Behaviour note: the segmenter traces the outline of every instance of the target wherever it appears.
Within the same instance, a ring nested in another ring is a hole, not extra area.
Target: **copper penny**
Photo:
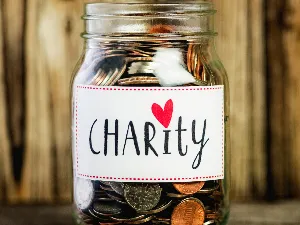
[[[205,218],[205,209],[201,201],[195,198],[189,198],[184,200],[176,206],[172,214],[171,219],[171,225],[203,225]]]
[[[189,44],[188,50],[187,53],[187,67],[189,72],[191,73],[192,71],[192,55],[194,46],[193,44]]]
[[[179,192],[182,194],[190,195],[193,194],[197,193],[200,189],[201,190],[205,183],[203,180],[202,182],[198,182],[184,183],[173,183],[174,188]]]

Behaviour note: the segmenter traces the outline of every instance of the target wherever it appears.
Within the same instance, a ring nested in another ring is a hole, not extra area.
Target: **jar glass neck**
[[[85,21],[85,33],[82,35],[86,38],[102,37],[109,36],[119,37],[138,36],[155,36],[163,38],[168,37],[207,35],[215,35],[214,28],[214,14],[215,12],[213,4],[208,2],[199,2],[196,4],[121,4],[101,3],[87,4],[85,10],[85,14],[83,18]]]
[[[85,39],[85,49],[120,49],[130,47],[134,47],[134,46],[138,48],[144,46],[152,46],[153,49],[158,48],[181,48],[183,44],[192,43],[195,45],[199,46],[205,51],[213,51],[215,47],[215,41],[214,36],[209,35],[205,35],[189,36],[188,38],[185,36],[177,37],[173,37],[161,38],[148,36],[144,36],[146,35],[138,37],[134,36],[118,37],[107,36],[98,38],[99,37],[89,38]]]

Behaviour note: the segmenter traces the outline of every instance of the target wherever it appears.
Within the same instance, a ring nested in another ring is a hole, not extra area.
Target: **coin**
[[[131,56],[136,56],[140,57],[144,56],[146,57],[150,57],[154,54],[151,52],[147,52],[140,49],[130,49],[130,51],[128,55]]]
[[[160,199],[161,193],[161,189],[159,185],[160,184],[140,183],[126,183],[124,187],[124,195],[126,200],[129,205],[137,211],[146,211],[154,208],[158,203]]]
[[[203,67],[200,56],[201,55],[197,54],[195,60],[194,59],[195,63],[196,67],[195,66],[194,74],[195,78],[201,80],[202,80],[202,70],[200,70],[204,68]]]
[[[173,183],[173,185],[177,191],[181,193],[182,194],[190,195],[195,193],[201,190],[205,183],[203,180],[202,182],[198,182],[184,183]]]
[[[120,214],[122,212],[122,208],[121,207],[118,203],[114,202],[106,202],[98,201],[93,204],[93,210],[97,215],[106,216],[111,216]]]
[[[113,190],[117,193],[121,195],[124,195],[124,184],[121,182],[109,182],[109,184]]]
[[[118,82],[118,85],[130,85],[147,84],[159,84],[159,82],[157,78],[155,77],[139,76],[137,77],[133,77],[120,79]]]
[[[102,181],[98,182],[101,184],[101,183],[107,186],[110,186],[110,181]]]
[[[129,224],[142,224],[146,223],[150,221],[154,218],[153,216],[149,216],[143,219],[130,222],[126,222]]]
[[[207,86],[208,84],[208,82],[206,81],[204,81],[196,79],[194,83],[192,84],[199,86]]]
[[[202,194],[208,194],[212,193],[217,190],[218,190],[220,186],[218,183],[215,187],[203,189],[199,190],[197,193]]]
[[[156,216],[155,220],[154,218],[152,222],[155,224],[170,224],[170,221],[172,220],[165,218],[157,218]]]
[[[99,186],[102,190],[107,191],[113,191],[113,190],[110,185],[107,185],[103,183],[99,184]]]
[[[172,193],[168,192],[167,195],[168,197],[175,198],[184,198],[188,196],[189,195],[182,194]]]
[[[123,204],[127,204],[123,196],[116,193],[117,192],[108,191],[106,192],[109,197],[114,200],[118,202]]]
[[[195,198],[187,198],[177,205],[174,210],[171,217],[171,225],[203,225],[205,218],[205,210],[203,205],[201,201]]]
[[[145,215],[137,215],[132,217],[128,217],[130,216],[126,213],[126,215],[121,215],[111,216],[110,218],[119,222],[125,223],[133,221],[141,220],[141,219],[145,218]]]
[[[84,210],[88,209],[92,202],[94,197],[94,188],[93,183],[89,180],[84,179],[80,178],[77,178],[75,184],[75,191],[74,196],[75,194],[75,202],[78,208],[82,210]]]
[[[161,212],[166,209],[171,205],[173,201],[171,199],[170,201],[162,203],[161,205],[157,204],[159,205],[155,208],[151,210],[147,211],[141,211],[138,213],[147,214],[145,215],[150,214],[156,214],[160,212]]]
[[[105,191],[101,189],[96,191],[95,190],[95,195],[96,199],[98,197],[107,197],[107,195]],[[98,188],[100,188],[100,185],[98,185]],[[96,188],[95,185],[94,187]]]
[[[193,44],[189,44],[188,50],[187,53],[187,63],[186,61],[187,65],[187,68],[190,73],[192,72],[192,55],[194,46]]]
[[[125,55],[121,54],[116,54],[112,55],[107,55],[106,57],[102,58],[100,62],[99,61],[94,69],[95,70],[94,74],[95,74],[93,79],[90,83],[93,85],[101,86],[108,85],[114,85],[117,80],[122,76],[126,69],[127,65]]]
[[[88,211],[91,216],[95,219],[103,221],[109,221],[111,220],[107,219],[108,218],[100,215],[98,215],[93,211],[95,210],[89,209]]]

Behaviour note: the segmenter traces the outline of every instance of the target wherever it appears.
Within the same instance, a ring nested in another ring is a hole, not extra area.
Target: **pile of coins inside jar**
[[[100,86],[160,86],[164,87],[173,86],[199,86],[218,85],[208,73],[210,69],[201,61],[205,60],[200,53],[200,45],[193,43],[188,44],[183,41],[173,41],[171,42],[155,43],[151,42],[131,43],[111,43],[101,46],[101,51],[97,47],[88,51],[83,65],[77,75],[75,80],[75,84],[80,84]],[[202,44],[207,46],[207,43]]]
[[[102,225],[117,224],[140,224],[201,225],[218,224],[224,219],[221,211],[224,195],[222,185],[223,180],[216,180],[187,183],[139,183],[135,182],[125,183],[120,182],[96,181],[80,178],[75,178],[75,197],[76,209],[80,215],[79,224],[98,224]],[[104,45],[89,49],[82,66],[75,80],[75,84],[80,84],[102,86],[120,86],[141,87],[156,86],[160,87],[169,86],[204,86],[219,85],[213,78],[206,63],[202,63],[205,58],[201,53],[200,48],[201,44],[184,41],[158,41],[129,42],[115,43],[111,42]]]
[[[222,195],[220,187],[220,181],[215,181],[184,183],[129,183],[85,180],[81,178],[77,178],[75,189],[75,200],[80,217],[79,219],[86,224],[100,224],[104,225],[113,224],[170,224],[174,225],[201,224],[217,224],[217,221],[221,219],[221,215],[219,210],[222,199]]]

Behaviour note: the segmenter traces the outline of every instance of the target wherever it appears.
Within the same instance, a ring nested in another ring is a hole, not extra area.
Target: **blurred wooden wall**
[[[0,0],[0,180],[0,201],[12,203],[25,202],[68,202],[71,198],[71,171],[69,82],[72,71],[82,50],[83,42],[79,36],[83,29],[83,22],[79,19],[83,11],[82,0]],[[300,0],[214,0],[218,13],[216,17],[216,28],[220,35],[216,39],[218,52],[228,72],[231,87],[232,167],[232,195],[235,200],[262,199],[276,199],[286,197],[300,197],[300,42]]]

